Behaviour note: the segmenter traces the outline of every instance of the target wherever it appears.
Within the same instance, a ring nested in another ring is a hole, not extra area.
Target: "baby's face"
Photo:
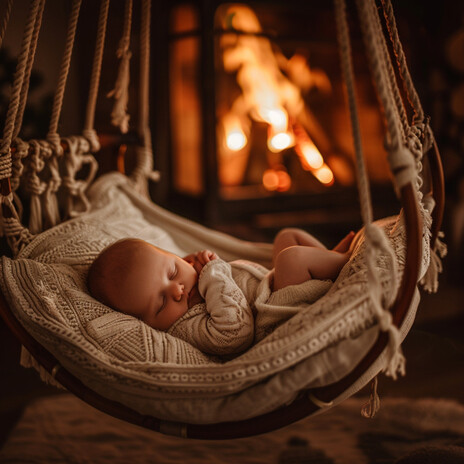
[[[198,275],[191,264],[176,255],[162,251],[145,242],[134,251],[132,260],[127,269],[127,285],[120,291],[126,295],[122,296],[124,301],[122,309],[127,313],[138,317],[155,329],[166,330],[176,321],[185,314],[190,306],[189,299],[193,299],[197,292]]]

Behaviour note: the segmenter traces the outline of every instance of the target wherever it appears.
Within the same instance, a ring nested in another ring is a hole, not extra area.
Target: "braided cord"
[[[137,161],[132,176],[136,183],[143,193],[147,193],[147,178],[157,179],[156,174],[152,173],[153,165],[153,161],[151,135],[149,125],[149,77],[150,55],[150,33],[151,11],[151,4],[150,0],[143,0],[142,5],[141,41],[140,60],[140,82],[139,105],[139,112],[138,131],[140,136],[143,141],[143,146],[137,150]]]
[[[18,61],[13,80],[13,85],[12,92],[6,116],[2,140],[0,146],[0,157],[7,157],[2,163],[0,173],[0,178],[6,178],[11,176],[11,156],[10,147],[13,135],[16,117],[20,103],[20,95],[27,65],[27,62],[37,16],[39,9],[41,0],[31,0],[29,12],[24,31],[21,47],[21,51],[18,57]]]
[[[120,60],[117,78],[115,84],[114,89],[107,94],[108,97],[114,97],[114,103],[111,115],[111,123],[115,126],[119,127],[122,133],[127,133],[129,129],[129,121],[130,117],[127,112],[127,108],[129,96],[130,70],[130,63],[131,55],[130,46],[132,19],[132,0],[126,0],[125,7],[123,33],[117,51],[117,56]]]
[[[144,139],[145,143],[147,135],[146,133],[149,125],[149,76],[150,54],[150,28],[151,6],[150,0],[143,0],[142,5],[141,41],[140,58],[140,82],[139,105],[139,133]],[[143,144],[147,147],[146,143]]]
[[[0,25],[0,47],[1,47],[6,30],[9,20],[11,12],[13,0],[8,0],[2,20],[1,24]]]
[[[81,4],[81,0],[73,0],[71,13],[69,19],[64,53],[62,59],[56,91],[54,97],[52,112],[47,139],[52,145],[57,153],[61,153],[60,140],[59,136],[57,132],[64,94],[69,70],[76,31],[80,8]]]
[[[90,84],[86,113],[83,135],[90,141],[91,149],[94,153],[99,150],[99,145],[97,136],[94,127],[95,112],[99,86],[101,71],[107,22],[109,6],[109,0],[101,0],[98,24],[97,37]]]
[[[382,303],[382,286],[376,264],[380,252],[390,257],[391,287],[387,295],[386,307],[391,304],[396,294],[397,286],[397,264],[391,246],[383,231],[373,223],[372,205],[367,172],[364,161],[359,120],[356,102],[356,94],[349,32],[346,11],[345,0],[335,0],[335,13],[337,28],[337,37],[339,46],[342,70],[345,83],[356,155],[356,166],[361,207],[361,212],[365,226],[366,242],[366,262],[369,290],[373,309],[375,313],[381,330],[389,333],[389,363],[387,373],[395,378],[398,371],[404,373],[404,360],[399,347],[399,331],[392,323],[391,313],[385,309]]]
[[[132,0],[126,0],[125,7],[124,18],[123,35],[121,39],[119,44],[118,55],[120,57],[129,50],[130,44],[131,29],[132,19]]]
[[[370,224],[373,217],[371,199],[367,171],[365,165],[362,145],[358,112],[356,101],[356,91],[354,83],[354,77],[353,66],[351,56],[351,46],[346,15],[346,6],[344,0],[335,0],[335,15],[337,27],[337,36],[343,75],[345,82],[353,137],[356,159],[356,168],[361,209],[362,220],[365,225]]]
[[[399,88],[388,47],[387,42],[382,27],[380,17],[376,8],[373,11],[373,17],[375,17],[375,25],[378,31],[377,36],[381,46],[384,58],[384,63],[389,82],[389,88],[393,99],[396,105],[396,109],[398,117],[401,122],[401,126],[400,126],[403,142],[406,138],[406,135],[409,131],[409,125],[407,116]]]
[[[393,46],[400,75],[403,81],[404,88],[409,102],[414,112],[413,125],[416,121],[416,120],[420,122],[424,120],[424,112],[418,95],[412,80],[406,60],[403,48],[399,36],[395,19],[392,5],[390,0],[382,0],[382,4],[387,26]]]
[[[390,88],[383,59],[383,52],[378,39],[378,31],[376,25],[376,20],[374,15],[375,3],[371,0],[357,0],[358,10],[369,62],[370,63],[379,98],[383,109],[387,127],[388,134],[390,138],[389,143],[391,147],[399,147],[401,143],[401,133],[398,122],[397,115],[395,108],[390,98]]]
[[[25,73],[21,88],[19,108],[15,120],[15,126],[13,136],[13,140],[17,137],[21,129],[27,98],[31,73],[36,51],[42,20],[45,3],[45,0],[40,0],[40,3],[34,26],[33,34],[29,50]]]

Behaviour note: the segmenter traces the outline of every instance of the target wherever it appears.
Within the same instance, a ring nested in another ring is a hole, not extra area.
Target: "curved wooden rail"
[[[227,439],[245,437],[269,432],[299,420],[317,411],[319,407],[310,400],[307,391],[301,392],[291,404],[260,416],[241,421],[212,424],[187,424],[163,421],[155,417],[143,415],[122,404],[108,399],[90,389],[66,369],[60,367],[57,359],[30,335],[23,327],[9,309],[4,297],[0,293],[0,312],[6,323],[19,340],[39,363],[62,385],[69,391],[84,401],[102,411],[120,419],[166,434],[201,439]],[[417,282],[419,270],[421,238],[422,233],[414,188],[409,184],[401,190],[401,198],[406,220],[407,247],[405,271],[397,298],[391,309],[395,325],[401,325],[411,302]],[[311,393],[323,402],[329,402],[336,398],[353,385],[364,372],[371,366],[386,347],[388,340],[388,335],[382,331],[368,353],[352,371],[338,382],[311,391]]]

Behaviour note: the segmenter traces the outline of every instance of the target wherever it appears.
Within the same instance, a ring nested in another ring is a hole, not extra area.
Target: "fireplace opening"
[[[315,221],[322,223],[345,222],[354,227],[361,222],[358,205],[351,129],[344,95],[332,3],[289,1],[230,3],[201,1],[167,5],[160,21],[164,27],[155,39],[164,42],[156,48],[167,50],[163,66],[158,66],[159,102],[155,127],[158,137],[168,134],[167,140],[158,144],[156,156],[164,178],[154,195],[171,208],[212,225],[218,225],[237,220],[252,221],[260,227],[278,227]],[[364,150],[375,204],[382,216],[395,212],[397,206],[391,186],[389,170],[383,147],[383,124],[356,21],[352,21],[353,58],[357,80],[358,103]]]

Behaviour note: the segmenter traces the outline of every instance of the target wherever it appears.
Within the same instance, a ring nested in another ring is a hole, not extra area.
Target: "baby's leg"
[[[275,263],[276,258],[279,253],[283,250],[289,247],[294,246],[304,246],[320,248],[326,249],[326,247],[318,240],[310,234],[303,230],[296,228],[286,228],[279,231],[274,240],[273,251],[273,263]]]
[[[285,249],[276,256],[275,263],[273,290],[274,291],[287,286],[300,284],[312,278],[321,280],[330,279],[334,280],[348,260],[350,255],[349,253],[341,253],[334,251],[315,247],[299,246],[294,246]]]

